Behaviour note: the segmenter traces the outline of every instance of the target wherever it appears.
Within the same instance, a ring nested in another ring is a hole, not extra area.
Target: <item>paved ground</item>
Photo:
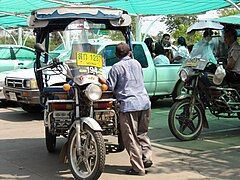
[[[126,151],[119,153],[107,153],[105,170],[100,179],[103,180],[119,180],[123,178],[130,179],[174,179],[192,180],[199,179],[240,179],[240,138],[240,123],[237,119],[219,120],[209,115],[210,123],[210,129],[204,131],[198,140],[187,142],[180,142],[173,137],[167,127],[167,115],[171,102],[161,103],[153,105],[152,120],[149,135],[150,135],[153,147],[154,166],[149,169],[149,173],[144,177],[124,175],[124,171],[129,168],[128,156]],[[38,114],[34,115],[23,112],[20,108],[16,107],[6,108],[2,107],[0,110],[0,179],[31,179],[35,180],[42,179],[73,179],[68,164],[61,164],[58,157],[61,147],[65,143],[65,138],[58,139],[58,151],[53,154],[48,154],[45,145],[42,117]]]

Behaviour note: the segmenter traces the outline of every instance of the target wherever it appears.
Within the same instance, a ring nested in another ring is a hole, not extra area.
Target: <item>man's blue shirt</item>
[[[147,92],[144,86],[144,82],[142,69],[140,63],[136,60],[128,56],[127,56],[123,58],[118,62],[112,66],[112,68],[109,73],[107,81],[110,90],[114,91],[115,94],[117,99],[120,103],[120,111],[123,112],[139,111],[149,109],[151,105]]]

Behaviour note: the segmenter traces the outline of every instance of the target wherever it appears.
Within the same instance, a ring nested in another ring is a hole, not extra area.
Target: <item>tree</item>
[[[173,15],[169,15],[167,16],[162,18],[161,20],[164,21],[167,26],[167,31],[169,31],[171,33],[180,28],[181,25],[184,25],[189,27],[192,24],[197,21],[197,16],[194,15],[190,16],[181,16]]]
[[[167,16],[162,18],[162,21],[165,21],[166,26],[167,24],[167,29],[171,34],[174,39],[176,39],[180,36],[183,36],[186,40],[188,45],[189,44],[193,44],[197,41],[201,39],[201,34],[197,32],[193,35],[187,35],[186,32],[189,26],[196,22],[197,20],[197,16],[194,15],[190,16],[181,16],[173,15],[169,15]]]
[[[235,9],[231,8],[226,8],[224,9],[218,11],[218,12],[221,18],[222,17],[238,14],[239,12],[239,11]]]

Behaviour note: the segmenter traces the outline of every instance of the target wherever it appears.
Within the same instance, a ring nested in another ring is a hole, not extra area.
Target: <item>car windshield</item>
[[[35,58],[35,52],[32,50],[22,47],[14,47],[8,46],[10,47],[0,47],[0,59],[6,59],[17,60],[15,59],[20,60],[34,60]]]

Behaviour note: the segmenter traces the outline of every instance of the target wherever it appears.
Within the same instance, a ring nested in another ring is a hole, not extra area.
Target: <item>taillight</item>
[[[51,111],[58,110],[69,110],[73,109],[73,104],[61,103],[51,103],[50,106]]]
[[[112,109],[112,105],[113,105],[112,101],[107,101],[109,102],[95,102],[94,104],[94,108],[97,109]]]

